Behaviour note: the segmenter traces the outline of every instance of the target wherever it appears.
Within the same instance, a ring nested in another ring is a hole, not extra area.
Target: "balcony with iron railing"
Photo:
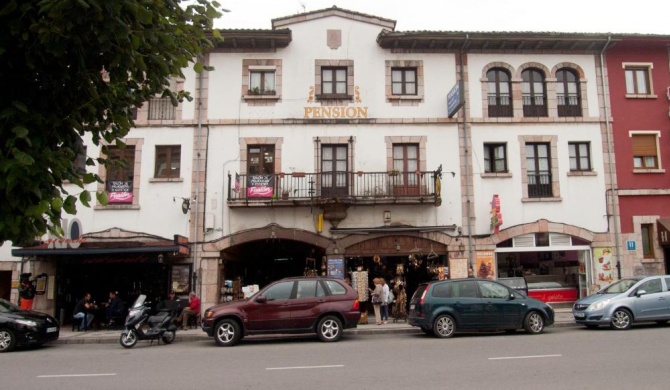
[[[316,206],[335,202],[356,205],[402,204],[428,204],[437,205],[441,202],[440,193],[441,167],[435,171],[404,172],[400,171],[378,172],[344,172],[308,173],[298,172],[254,175],[250,174],[234,175],[228,174],[228,207],[234,207],[281,207]]]
[[[531,198],[549,198],[553,197],[552,184],[552,175],[549,173],[538,174],[532,173],[528,175],[528,196]]]

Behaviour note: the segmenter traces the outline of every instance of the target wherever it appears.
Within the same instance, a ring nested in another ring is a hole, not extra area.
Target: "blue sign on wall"
[[[631,251],[635,251],[636,249],[636,241],[632,240],[627,240],[626,242],[627,250]]]
[[[449,118],[453,117],[464,104],[465,100],[462,91],[462,81],[458,81],[454,86],[449,92],[447,96],[447,100],[448,116]]]

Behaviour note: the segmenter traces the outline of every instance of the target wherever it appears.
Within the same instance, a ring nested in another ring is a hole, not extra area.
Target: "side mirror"
[[[509,300],[513,300],[515,299],[515,295],[512,293],[510,293],[509,298]]]
[[[646,290],[640,289],[642,290],[637,290],[635,294],[637,297],[647,294]]]
[[[258,296],[255,300],[257,303],[264,304],[267,302],[267,298],[266,297],[261,295],[262,296]]]

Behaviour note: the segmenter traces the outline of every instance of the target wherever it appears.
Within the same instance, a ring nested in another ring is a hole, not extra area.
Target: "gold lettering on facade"
[[[368,118],[368,107],[352,106],[312,106],[308,107],[304,107],[304,119],[320,119],[324,118],[329,119],[353,119]],[[307,103],[313,103],[316,101],[314,87],[310,85]],[[362,102],[360,95],[360,90],[357,85],[354,90],[355,95],[354,102],[358,104]]]

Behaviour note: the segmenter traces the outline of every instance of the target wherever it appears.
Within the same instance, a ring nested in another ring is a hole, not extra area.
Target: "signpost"
[[[447,101],[448,117],[452,118],[465,103],[465,98],[462,92],[463,90],[463,85],[462,81],[458,81],[452,88],[449,92],[447,96]]]

